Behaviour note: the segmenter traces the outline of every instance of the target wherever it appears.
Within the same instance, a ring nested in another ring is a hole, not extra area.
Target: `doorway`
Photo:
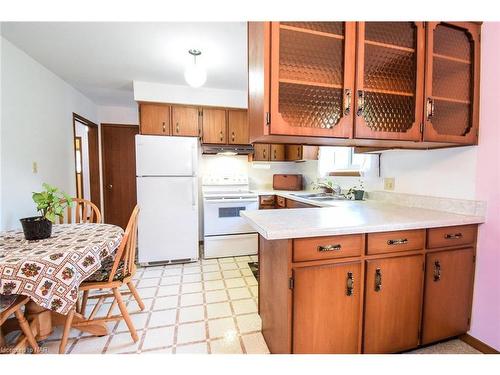
[[[139,126],[135,125],[107,124],[101,124],[102,159],[103,175],[104,218],[106,223],[118,225],[125,229],[133,209],[137,203],[136,180],[135,137],[138,133]]]
[[[94,123],[77,114],[73,113],[73,122],[74,142],[73,142],[75,157],[75,168],[76,196],[77,198],[89,200],[93,203],[100,209],[101,205],[100,198],[100,180],[98,126]]]

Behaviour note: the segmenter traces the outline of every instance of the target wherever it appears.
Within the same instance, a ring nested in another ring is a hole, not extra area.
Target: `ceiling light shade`
[[[202,86],[206,82],[207,76],[205,69],[199,64],[197,64],[196,57],[201,55],[201,51],[192,49],[188,51],[193,57],[193,62],[187,66],[186,71],[185,69],[184,75],[186,82],[191,86],[196,88]]]

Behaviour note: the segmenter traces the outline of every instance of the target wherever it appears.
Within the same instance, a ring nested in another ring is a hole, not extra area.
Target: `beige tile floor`
[[[205,260],[187,264],[140,268],[135,277],[135,282],[146,306],[145,310],[141,312],[133,298],[126,296],[127,306],[140,338],[137,343],[133,343],[124,321],[108,323],[110,334],[104,337],[95,337],[72,329],[67,347],[67,353],[89,354],[140,353],[178,353],[265,354],[269,352],[261,333],[261,320],[257,312],[258,292],[257,283],[247,263],[251,261],[256,261],[256,257],[242,257]],[[408,352],[418,354],[459,354],[480,353],[460,340],[451,340],[446,342]],[[40,345],[49,353],[57,353],[62,330],[56,329],[52,335]],[[99,310],[98,315],[106,315],[112,301],[107,301]],[[87,312],[89,313],[94,305],[89,305]]]
[[[139,269],[135,277],[136,286],[147,308],[141,312],[132,297],[127,297],[127,306],[140,338],[139,343],[133,343],[124,322],[114,322],[107,324],[111,335],[103,337],[94,337],[75,330],[71,332],[70,339],[67,346],[67,353],[206,353],[241,353],[264,354],[269,352],[261,333],[261,320],[257,313],[258,288],[257,283],[248,265],[249,261],[256,261],[256,257],[241,257],[204,260],[193,263],[143,268]],[[58,329],[42,344],[49,353],[57,353],[61,330]],[[111,299],[103,304],[97,315],[105,315],[110,307]],[[88,305],[88,313],[92,309],[93,305]]]

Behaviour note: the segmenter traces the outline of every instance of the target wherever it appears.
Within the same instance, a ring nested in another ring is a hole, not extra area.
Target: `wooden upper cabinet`
[[[421,137],[420,131],[423,113],[423,95],[425,52],[425,31],[423,22],[358,22],[357,27],[358,36],[357,43],[357,60],[355,106],[355,138],[386,139],[419,141]]]
[[[270,161],[285,161],[285,145],[279,144],[271,144],[270,149]]]
[[[199,111],[200,111],[198,107],[182,106],[178,106],[174,105],[172,108],[172,135],[181,136],[200,136],[199,125]]]
[[[228,110],[228,144],[248,144],[249,141],[247,110]]]
[[[464,144],[477,144],[479,121],[479,80],[480,58],[480,25],[472,23],[458,23],[428,22],[427,27],[427,55],[425,90],[425,118],[424,141],[439,141]]]
[[[202,113],[202,139],[203,143],[212,144],[227,144],[226,121],[226,111],[223,109],[215,109],[203,108]]]
[[[467,249],[440,251],[427,254],[426,265],[425,296],[424,302],[422,344],[426,344],[468,332],[471,308],[474,268],[474,251],[472,247]]]
[[[254,148],[253,161],[269,161],[270,159],[270,145],[268,144],[254,144]]]
[[[364,319],[364,353],[390,353],[402,351],[416,347],[419,342],[420,317],[422,298],[423,270],[423,255],[412,255],[393,258],[376,259],[366,261],[366,273]]]
[[[355,38],[355,22],[271,22],[270,113],[270,134],[283,135],[333,137],[348,138],[352,136],[352,107],[354,84]],[[250,103],[253,98],[251,90]]]
[[[140,133],[146,135],[170,135],[170,106],[161,104],[140,104]]]
[[[296,268],[293,273],[295,282],[293,293],[293,353],[338,354],[349,354],[358,353],[359,345],[358,346],[361,293],[360,284],[362,279],[360,261],[351,263],[344,263]]]

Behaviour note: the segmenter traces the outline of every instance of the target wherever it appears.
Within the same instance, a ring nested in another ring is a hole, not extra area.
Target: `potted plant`
[[[355,186],[351,188],[350,188],[346,194],[346,197],[351,198],[353,198],[355,200],[363,200],[364,196],[364,187],[363,182],[360,178],[359,183],[360,184]]]
[[[25,218],[20,219],[25,237],[28,240],[38,240],[50,237],[52,232],[52,224],[55,223],[56,217],[62,217],[65,208],[68,206],[72,207],[72,198],[65,193],[58,190],[60,189],[45,183],[43,185],[44,190],[40,192],[34,192],[32,198],[37,206],[37,210],[42,216],[38,216]]]

